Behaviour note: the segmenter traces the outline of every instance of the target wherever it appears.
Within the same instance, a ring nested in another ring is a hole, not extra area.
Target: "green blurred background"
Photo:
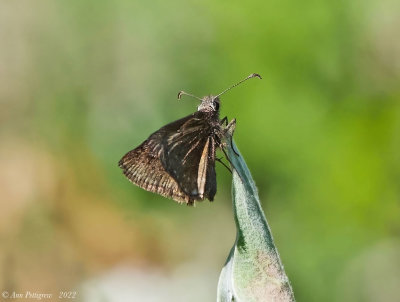
[[[253,72],[261,73],[263,81],[255,79],[223,95],[221,116],[238,119],[235,139],[257,183],[265,212],[298,301],[399,301],[400,291],[400,54],[400,2],[394,0],[372,1],[297,1],[291,0],[249,1],[41,1],[0,1],[0,13],[0,290],[23,292],[28,290],[58,295],[59,291],[78,291],[79,301],[215,301],[218,276],[235,238],[230,195],[231,175],[218,164],[218,192],[214,202],[197,203],[195,208],[183,206],[134,186],[125,179],[117,165],[121,156],[140,143],[161,126],[196,111],[197,102],[189,98],[176,101],[177,92],[182,89],[199,96],[217,93]]]

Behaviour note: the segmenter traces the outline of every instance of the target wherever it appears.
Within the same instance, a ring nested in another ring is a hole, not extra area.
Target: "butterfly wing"
[[[163,151],[160,144],[155,140],[150,138],[141,144],[140,146],[129,152],[119,161],[119,165],[125,175],[131,182],[148,191],[156,193],[181,203],[190,203],[189,197],[180,189],[178,183],[165,170],[160,160],[160,155]]]
[[[154,133],[138,147],[128,153],[120,160],[119,165],[128,179],[133,183],[147,190],[178,201],[191,204],[196,200],[207,198],[212,201],[216,191],[215,158],[215,139],[212,135],[212,128],[203,116],[204,112],[196,112],[191,115],[166,125]]]
[[[164,136],[164,154],[162,161],[165,168],[172,177],[176,179],[181,189],[194,200],[202,200],[207,197],[211,202],[216,194],[215,152],[216,140],[214,134],[214,130],[210,118],[206,117],[207,113],[198,111],[193,114],[179,126],[177,130],[176,124],[172,123],[165,127],[170,130],[174,129],[176,131],[170,131],[169,134]]]

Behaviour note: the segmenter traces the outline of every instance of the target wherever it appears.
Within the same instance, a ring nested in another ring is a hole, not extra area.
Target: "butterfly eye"
[[[217,112],[218,111],[220,106],[219,102],[214,102],[214,108]]]

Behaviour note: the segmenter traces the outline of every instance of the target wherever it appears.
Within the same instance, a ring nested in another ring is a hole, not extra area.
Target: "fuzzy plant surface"
[[[231,161],[233,178],[232,189],[234,220],[236,224],[236,239],[220,275],[217,293],[217,302],[237,302],[296,301],[289,281],[286,275],[277,250],[274,244],[270,229],[260,204],[258,193],[255,183],[245,162],[234,142],[226,144],[229,157]]]

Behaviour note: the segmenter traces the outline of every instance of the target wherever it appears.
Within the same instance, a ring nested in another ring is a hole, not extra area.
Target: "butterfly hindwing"
[[[119,161],[119,166],[122,168],[125,175],[131,182],[148,191],[160,194],[165,197],[173,199],[180,202],[190,203],[189,197],[181,190],[176,180],[169,175],[164,168],[160,160],[160,153],[162,152],[162,148],[157,139],[151,137],[140,145],[140,146],[129,152]]]

